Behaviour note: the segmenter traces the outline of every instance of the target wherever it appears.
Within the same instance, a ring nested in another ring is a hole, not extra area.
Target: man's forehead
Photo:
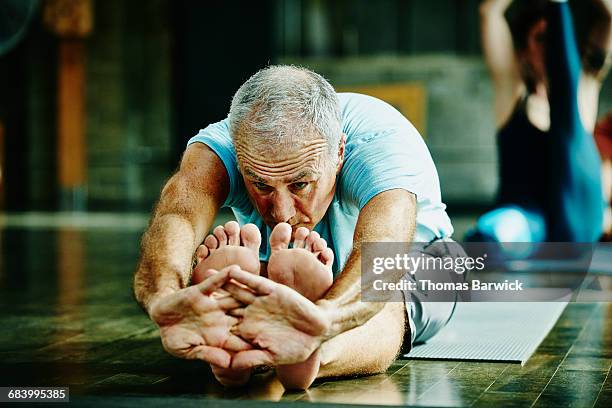
[[[279,179],[284,182],[289,183],[295,182],[311,178],[318,178],[321,174],[319,170],[311,166],[299,169],[289,174],[285,174],[277,176],[271,175],[268,173],[260,173],[259,171],[252,169],[249,165],[245,165],[243,170],[243,174],[247,177],[253,180],[265,182],[271,179]]]
[[[237,152],[257,154],[263,157],[270,156],[275,158],[290,157],[301,153],[306,150],[318,150],[322,147],[327,145],[326,140],[320,136],[315,136],[303,138],[297,137],[293,138],[285,137],[278,138],[270,142],[264,138],[244,136],[239,136],[234,139],[234,146]]]
[[[327,156],[325,153],[327,146],[325,139],[320,138],[297,141],[293,143],[269,143],[259,140],[251,139],[250,144],[246,138],[236,140],[235,146],[238,164],[243,174],[253,179],[278,178],[294,179],[299,176],[304,177],[319,174],[319,170]]]

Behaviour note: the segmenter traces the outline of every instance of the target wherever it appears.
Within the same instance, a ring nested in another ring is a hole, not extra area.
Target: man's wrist
[[[315,303],[324,316],[328,324],[328,328],[324,334],[320,336],[324,342],[344,332],[352,329],[363,324],[380,311],[384,307],[384,303],[375,302],[369,303],[364,303],[359,301],[347,303],[343,303],[340,299],[321,299]]]
[[[144,305],[148,315],[151,318],[152,309],[155,305],[157,303],[163,298],[176,292],[178,290],[168,287],[166,287],[151,295],[149,297],[145,305]]]
[[[337,307],[332,300],[321,299],[315,302],[316,305],[323,314],[327,322],[329,322],[326,332],[320,335],[321,340],[322,343],[334,337],[338,334],[337,331],[337,325],[335,324],[335,320]]]

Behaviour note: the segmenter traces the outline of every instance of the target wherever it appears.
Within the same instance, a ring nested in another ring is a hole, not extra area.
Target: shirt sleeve
[[[363,139],[350,150],[347,154],[341,175],[341,188],[361,209],[376,195],[392,189],[403,189],[413,193],[422,199],[426,197],[432,200],[431,194],[435,194],[436,188],[439,192],[439,185],[428,185],[427,181],[434,184],[438,183],[436,171],[429,153],[417,131],[411,126],[407,126],[400,129],[379,132]]]
[[[242,180],[238,169],[236,156],[231,137],[228,119],[209,125],[205,129],[200,130],[197,135],[193,137],[188,141],[187,146],[196,143],[202,143],[209,147],[221,160],[227,172],[230,185],[229,193],[223,205],[225,207],[232,207],[237,203],[234,203],[242,184]]]

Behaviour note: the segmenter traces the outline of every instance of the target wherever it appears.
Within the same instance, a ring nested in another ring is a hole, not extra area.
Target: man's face
[[[329,156],[327,142],[323,138],[317,137],[306,140],[287,149],[280,149],[275,146],[250,146],[248,142],[237,143],[236,150],[238,161],[248,194],[254,205],[266,224],[273,228],[277,223],[285,222],[291,225],[294,233],[301,226],[311,229],[323,218],[334,196],[336,176],[341,168],[344,149],[343,142],[339,152],[339,159],[337,165]]]

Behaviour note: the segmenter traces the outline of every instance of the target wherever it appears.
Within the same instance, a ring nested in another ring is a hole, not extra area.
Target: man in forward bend
[[[385,371],[400,351],[433,336],[451,317],[455,303],[421,303],[413,294],[404,294],[405,302],[360,302],[361,242],[420,242],[426,253],[435,241],[449,241],[453,230],[441,199],[437,171],[426,146],[416,129],[393,107],[375,98],[357,94],[337,94],[328,82],[319,75],[303,68],[273,65],[256,73],[235,93],[228,118],[202,130],[190,140],[177,173],[166,183],[149,227],[143,237],[141,258],[134,280],[135,297],[159,328],[164,349],[175,356],[209,362],[217,379],[228,386],[246,383],[254,366],[273,365],[286,388],[306,388],[318,377],[375,373]],[[206,236],[220,207],[231,207],[238,221],[216,227],[211,235]],[[192,273],[194,251],[199,263]],[[430,256],[450,256],[438,250]]]

